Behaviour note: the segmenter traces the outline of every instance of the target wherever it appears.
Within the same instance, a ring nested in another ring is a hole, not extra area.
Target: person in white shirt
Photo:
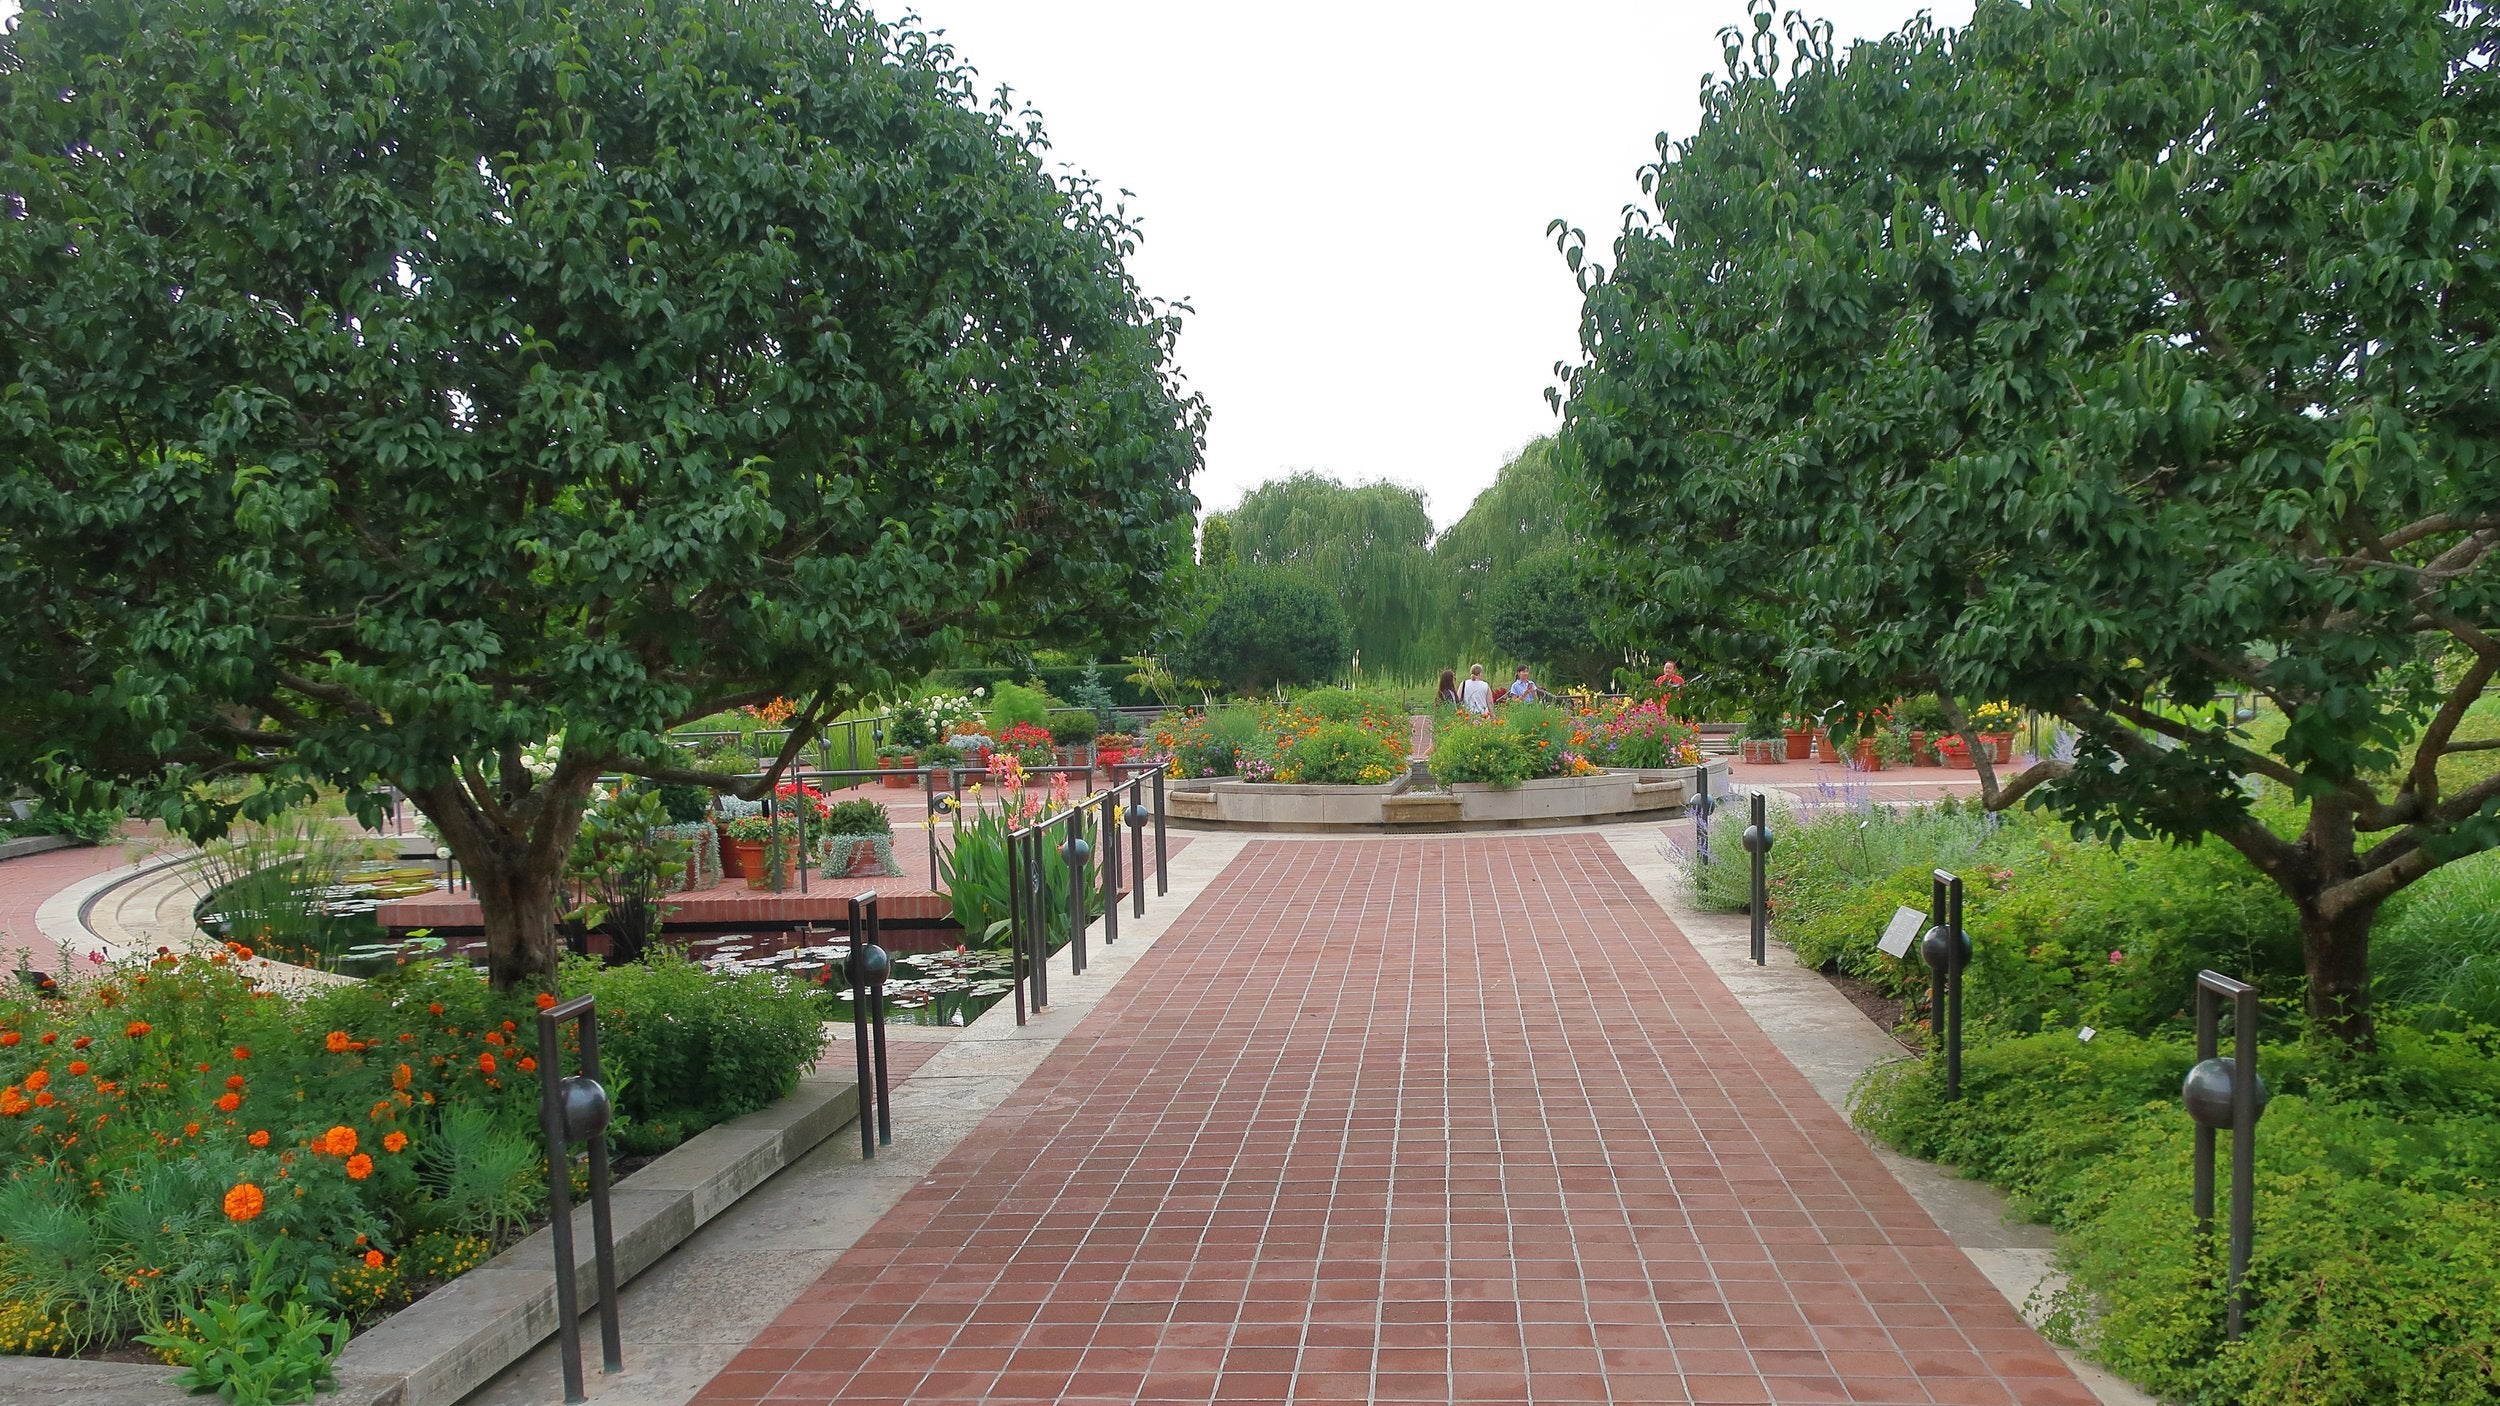
[[[1469,713],[1479,716],[1489,715],[1492,705],[1492,690],[1484,675],[1484,667],[1481,663],[1471,666],[1469,678],[1460,688],[1459,706]]]

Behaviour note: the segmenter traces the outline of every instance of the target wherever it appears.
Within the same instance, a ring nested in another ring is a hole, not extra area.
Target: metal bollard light
[[[2199,1242],[2210,1244],[2215,1208],[2216,1131],[2225,1126],[2232,1130],[2232,1173],[2226,1337],[2234,1341],[2242,1335],[2246,1306],[2244,1279],[2252,1251],[2254,1198],[2254,1128],[2271,1097],[2256,1069],[2258,1004],[2255,987],[2206,969],[2197,975],[2197,1060],[2182,1083],[2182,1103],[2196,1124],[2194,1160],[2194,1209]],[[2228,1060],[2218,1057],[2220,1004],[2226,997],[2233,1003],[2234,1057]]]
[[[1694,810],[1695,822],[1695,846],[1696,862],[1706,868],[1713,862],[1710,831],[1712,817],[1716,807],[1715,798],[1712,794],[1707,771],[1703,769],[1697,775],[1699,790]]]
[[[1767,822],[1767,797],[1757,790],[1750,799],[1750,822],[1743,833],[1742,842],[1751,859],[1750,930],[1750,957],[1757,966],[1767,964],[1767,856],[1775,838]]]
[[[1145,796],[1143,774],[1132,778],[1127,787],[1130,796],[1126,813],[1130,837],[1132,889],[1132,917],[1143,918],[1145,911],[1145,884],[1144,836],[1149,817]]]
[[[1946,1060],[1946,1099],[1958,1101],[1961,1077],[1961,1027],[1962,975],[1969,962],[1972,949],[1963,922],[1963,886],[1960,877],[1939,869],[1932,871],[1931,926],[1921,943],[1921,954],[1931,971],[1930,1019],[1943,1044]]]
[[[588,1142],[594,1254],[605,1374],[623,1370],[617,1294],[609,1167],[604,1134],[613,1117],[609,1097],[600,1080],[597,1019],[593,997],[581,996],[540,1011],[538,1018],[538,1070],[541,1089],[541,1121],[549,1152],[548,1166],[551,1224],[557,1286],[560,1354],[567,1403],[587,1400],[580,1355],[579,1314],[568,1152],[572,1142]],[[583,1074],[561,1076],[560,1026],[578,1020]]]
[[[1083,835],[1083,809],[1070,811],[1067,824],[1067,839],[1061,844],[1061,854],[1067,866],[1071,964],[1071,974],[1083,973],[1088,966],[1086,896],[1087,885],[1086,868],[1092,848]]]
[[[852,995],[856,1077],[860,1103],[859,1122],[863,1159],[874,1159],[876,1146],[892,1142],[885,1033],[884,987],[891,970],[891,959],[879,942],[881,931],[877,894],[872,891],[849,899],[850,950],[845,959],[845,972]]]

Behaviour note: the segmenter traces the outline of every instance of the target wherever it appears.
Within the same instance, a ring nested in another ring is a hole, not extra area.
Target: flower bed
[[[534,1010],[556,996],[495,992],[465,966],[431,961],[299,998],[256,988],[234,959],[239,947],[204,956],[164,956],[68,982],[57,994],[0,996],[0,1153],[11,1173],[0,1194],[0,1351],[71,1354],[155,1334],[169,1360],[218,1346],[219,1320],[196,1309],[247,1299],[346,1322],[372,1317],[481,1262],[541,1211],[546,1176],[538,1129]],[[585,961],[566,965],[563,991],[598,997],[620,1152],[656,1152],[785,1094],[822,1048],[818,1013],[801,988],[766,977],[716,979],[676,957],[605,970]]]
[[[1150,731],[1151,742],[1170,760],[1172,776],[1184,779],[1239,775],[1246,782],[1291,785],[1383,786],[1406,770],[1410,726],[1403,708],[1385,695],[1342,689],[1317,689],[1280,704],[1246,704],[1205,713],[1167,714]]]
[[[1537,779],[1596,775],[1605,770],[1651,771],[1699,765],[1698,729],[1670,713],[1665,698],[1580,709],[1525,702],[1504,704],[1490,719],[1455,713],[1440,725],[1431,762],[1433,773],[1442,782],[1506,787]]]

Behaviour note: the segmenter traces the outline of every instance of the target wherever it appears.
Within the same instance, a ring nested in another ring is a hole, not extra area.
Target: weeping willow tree
[[[1436,654],[1452,658],[1485,654],[1492,645],[1489,610],[1492,594],[1522,561],[1541,552],[1587,541],[1593,499],[1584,479],[1566,461],[1553,436],[1533,440],[1508,464],[1434,545],[1432,555],[1441,584],[1438,625],[1433,634]]]
[[[1255,488],[1229,516],[1231,544],[1241,564],[1284,568],[1333,588],[1352,628],[1352,644],[1367,670],[1418,672],[1439,666],[1434,626],[1439,614],[1441,586],[1431,552],[1432,522],[1420,490],[1384,482],[1349,485],[1329,476],[1305,471]]]

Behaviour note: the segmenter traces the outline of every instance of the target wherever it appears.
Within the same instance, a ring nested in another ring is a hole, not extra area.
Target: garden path
[[[1406,1401],[2011,1403],[2085,1406],[2094,1400],[1778,1051],[1601,836],[1576,834],[1251,844],[1024,1083],[697,1397],[701,1403]]]
[[[53,896],[81,881],[133,862],[141,851],[162,842],[161,828],[133,826],[126,842],[53,850],[0,861],[0,966],[14,966],[17,952],[23,950],[32,969],[57,972],[63,962],[59,947],[38,928],[36,911]]]

